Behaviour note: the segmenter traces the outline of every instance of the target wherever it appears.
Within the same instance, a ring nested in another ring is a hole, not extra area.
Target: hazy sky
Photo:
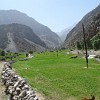
[[[25,13],[30,16],[34,18],[36,20],[42,24],[44,24],[44,25],[49,27],[49,28],[55,32],[58,32],[70,26],[71,26],[76,23],[80,20],[81,20],[84,15],[96,7],[100,4],[100,0],[0,0],[0,10],[4,10],[15,9]]]

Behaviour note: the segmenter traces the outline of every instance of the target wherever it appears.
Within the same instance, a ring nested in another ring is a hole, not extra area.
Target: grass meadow
[[[15,63],[12,65],[17,74],[18,74],[25,78],[25,79],[31,87],[44,96],[45,100],[80,100],[83,98],[81,97],[86,97],[91,98],[89,97],[93,94],[94,96],[95,94],[96,100],[100,100],[100,63],[93,59],[89,59],[89,67],[88,69],[84,68],[86,67],[85,60],[84,58],[71,58],[73,59],[69,58],[74,55],[70,54],[67,54],[67,51],[59,51],[58,55],[57,57],[57,52],[47,52],[38,54],[38,53],[33,54],[34,56],[33,58],[26,61],[19,61]]]

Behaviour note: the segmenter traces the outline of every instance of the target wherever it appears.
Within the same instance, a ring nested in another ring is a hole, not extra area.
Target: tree
[[[87,41],[87,47],[88,49],[92,49],[93,47],[92,48],[92,43],[90,39],[87,39],[86,43]]]
[[[1,51],[1,56],[5,56],[5,51]]]
[[[33,51],[30,50],[29,53],[32,54],[33,54]]]
[[[100,49],[100,39],[97,40],[98,49]]]
[[[93,46],[95,50],[96,50],[100,49],[100,39],[95,40],[93,42]]]
[[[26,53],[26,57],[28,57],[28,53]]]
[[[78,50],[82,49],[80,42],[77,41],[77,48]]]

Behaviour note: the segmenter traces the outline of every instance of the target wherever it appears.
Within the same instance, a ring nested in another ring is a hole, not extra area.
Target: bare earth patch
[[[38,98],[39,96],[39,100],[45,100],[43,96],[39,93],[35,93]]]
[[[71,97],[66,100],[78,100],[76,98],[72,97]]]

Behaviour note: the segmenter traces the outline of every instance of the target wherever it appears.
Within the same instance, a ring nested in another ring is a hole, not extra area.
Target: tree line
[[[95,35],[92,39],[87,39],[86,41],[87,49],[89,49],[100,50],[100,31],[97,35],[96,33],[96,37]],[[77,49],[82,50],[80,49],[84,49],[84,41],[83,40],[81,41],[77,41],[76,45],[77,47]]]

